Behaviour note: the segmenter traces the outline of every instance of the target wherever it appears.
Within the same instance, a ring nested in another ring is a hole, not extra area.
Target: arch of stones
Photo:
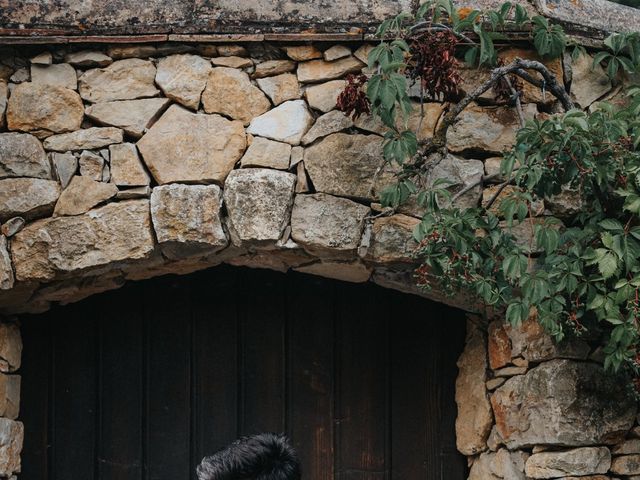
[[[124,284],[166,274],[184,274],[221,264],[298,271],[351,282],[371,282],[475,311],[473,299],[417,289],[413,279],[415,242],[411,234],[422,213],[414,201],[396,212],[384,210],[378,202],[380,190],[393,181],[393,169],[383,166],[381,150],[385,128],[367,115],[354,120],[336,110],[336,98],[347,74],[363,71],[370,45],[363,35],[344,34],[286,37],[287,42],[266,41],[267,35],[211,36],[128,38],[141,43],[75,43],[51,36],[45,45],[0,47],[0,316],[0,460],[0,477],[19,475],[23,432],[19,417],[21,339],[19,314],[44,312],[53,304],[67,304]],[[521,328],[504,327],[500,318],[488,322],[470,313],[466,347],[458,363],[459,373],[456,385],[458,450],[469,458],[471,480],[582,478],[595,480],[640,478],[640,436],[636,403],[625,396],[624,388],[602,372],[602,346],[575,339],[556,345],[531,317]],[[501,153],[513,143],[518,124],[515,113],[487,96],[464,112],[450,134],[450,155],[433,170],[429,181],[447,177],[455,193],[485,175],[498,172]],[[601,99],[620,100],[626,87],[614,87],[600,68],[591,69],[591,58],[548,62],[548,66],[567,86],[582,109]],[[433,134],[445,105],[425,103],[426,118],[420,123],[417,107],[408,122],[423,140]],[[551,97],[528,86],[524,92],[524,111],[529,118],[544,116],[553,106]],[[573,198],[541,200],[539,213],[562,219],[582,208]],[[461,206],[478,204],[494,196],[496,185],[474,187],[456,201]],[[534,57],[534,53],[516,47],[501,51],[502,58]],[[463,88],[470,88],[481,79],[482,72],[465,69]],[[586,3],[585,8],[603,7],[598,1]],[[528,244],[529,230],[518,235]],[[415,87],[410,93],[419,105]]]

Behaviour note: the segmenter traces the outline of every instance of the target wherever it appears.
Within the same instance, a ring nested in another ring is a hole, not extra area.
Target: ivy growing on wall
[[[586,112],[576,108],[561,82],[540,62],[517,58],[507,65],[499,60],[497,43],[508,41],[507,30],[530,31],[530,41],[542,59],[558,58],[569,49],[574,58],[587,53],[584,48],[571,42],[561,27],[540,16],[530,17],[522,6],[508,2],[496,10],[456,9],[451,0],[430,1],[381,24],[377,32],[380,42],[368,55],[369,78],[352,77],[339,100],[339,108],[355,117],[370,111],[388,126],[383,153],[386,161],[399,167],[398,182],[382,193],[383,204],[394,209],[414,195],[426,212],[415,232],[421,265],[416,272],[417,284],[430,289],[435,281],[445,292],[473,291],[489,308],[505,312],[507,321],[517,325],[533,314],[559,342],[568,334],[605,334],[605,368],[639,378],[640,360],[640,88],[629,88],[621,105],[599,103]],[[453,195],[446,180],[426,181],[435,166],[447,156],[447,132],[465,108],[490,89],[497,98],[508,102],[518,113],[521,125],[514,148],[504,153],[499,175],[504,181],[484,207],[458,208],[456,199],[479,184],[470,185]],[[594,58],[594,64],[601,64],[614,81],[640,70],[640,32],[610,35]],[[407,128],[411,104],[408,94],[409,82],[418,82],[423,100],[447,102],[447,109],[432,138],[419,142],[414,131]],[[531,83],[556,98],[561,113],[525,122],[520,103],[523,82]],[[535,210],[536,202],[566,194],[581,205],[580,212],[561,221]],[[491,70],[489,79],[464,96],[459,90],[461,63]],[[531,231],[531,241],[523,242],[519,230]]]

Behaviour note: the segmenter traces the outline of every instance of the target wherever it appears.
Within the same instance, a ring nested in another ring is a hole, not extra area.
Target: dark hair
[[[197,469],[198,480],[300,480],[301,476],[299,464],[295,451],[284,434],[262,433],[241,438],[210,456],[203,459]]]

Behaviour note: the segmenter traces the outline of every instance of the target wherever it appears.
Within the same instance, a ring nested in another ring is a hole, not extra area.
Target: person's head
[[[297,455],[284,434],[263,433],[240,438],[230,445],[203,459],[197,469],[198,480],[300,480],[301,476]]]

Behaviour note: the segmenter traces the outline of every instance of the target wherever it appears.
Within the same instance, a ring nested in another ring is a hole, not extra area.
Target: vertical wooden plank
[[[169,277],[146,283],[145,288],[145,316],[147,344],[146,373],[146,422],[145,437],[146,459],[146,480],[187,480],[190,476],[190,363],[191,335],[189,295],[188,295],[189,283],[180,277]]]
[[[92,480],[95,476],[96,457],[95,446],[96,437],[97,379],[97,325],[95,313],[90,302],[67,306],[54,326],[54,402],[53,407],[55,438],[52,475],[55,480]]]
[[[193,375],[192,400],[195,410],[193,420],[194,437],[192,445],[192,478],[195,474],[195,468],[202,458],[229,444],[237,437],[238,397],[238,343],[237,304],[244,299],[238,295],[239,289],[238,270],[230,267],[219,267],[213,270],[197,275],[192,283],[191,294],[194,325]]]
[[[288,360],[290,368],[288,415],[289,433],[300,458],[304,478],[317,480],[333,480],[333,396],[334,384],[333,345],[334,341],[333,320],[333,283],[324,279],[295,274],[288,278],[288,304],[289,330]]]
[[[285,430],[285,371],[284,346],[285,319],[284,288],[279,276],[270,271],[252,270],[245,275],[242,290],[247,297],[242,303],[241,327],[242,341],[242,388],[240,429],[242,434],[250,434],[268,431],[279,432]]]
[[[50,409],[51,365],[51,326],[57,319],[57,309],[48,314],[46,318],[31,316],[25,317],[22,322],[21,331],[24,346],[22,357],[22,365],[19,373],[22,377],[21,392],[20,418],[24,425],[24,442],[22,454],[22,471],[20,477],[29,480],[44,480],[48,479],[50,441],[49,434]]]
[[[338,367],[339,397],[337,401],[337,467],[336,477],[340,480],[374,480],[387,478],[386,446],[387,438],[387,361],[388,353],[387,320],[379,311],[379,292],[364,285],[340,284],[337,288],[337,315],[339,354],[340,363]]]
[[[100,312],[100,418],[98,464],[99,479],[107,480],[140,480],[142,473],[142,399],[143,363],[142,350],[143,330],[142,285],[131,285],[123,290],[102,295],[95,303],[96,312]]]

